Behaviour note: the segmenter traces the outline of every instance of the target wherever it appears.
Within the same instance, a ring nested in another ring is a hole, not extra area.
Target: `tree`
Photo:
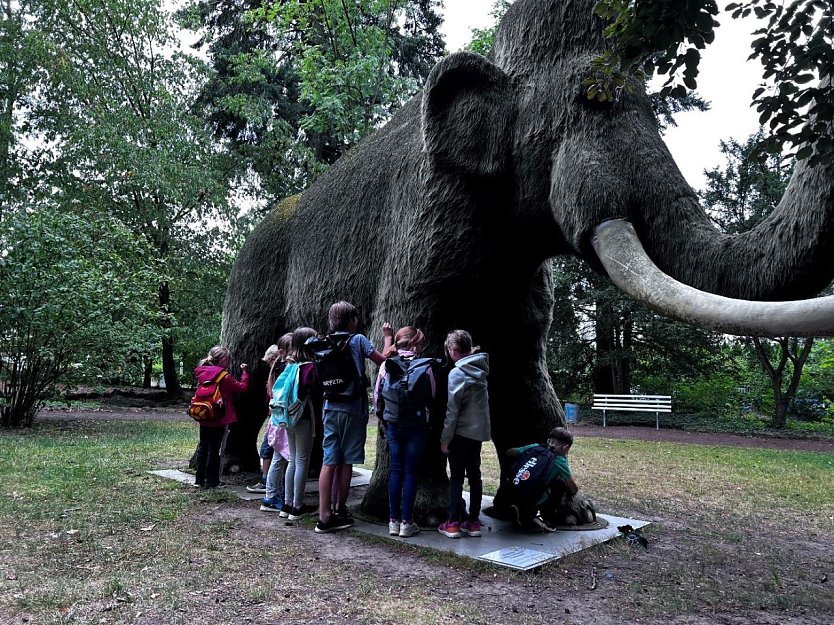
[[[757,148],[764,136],[761,128],[742,144],[733,139],[720,142],[720,151],[725,157],[724,169],[717,167],[705,172],[708,187],[701,193],[701,199],[709,214],[719,228],[724,232],[736,234],[750,230],[764,220],[779,202],[789,180],[791,171],[788,160],[780,155],[772,155],[764,161],[756,158]]]
[[[762,222],[774,209],[787,186],[792,169],[781,155],[772,155],[765,161],[756,159],[756,151],[763,135],[761,129],[742,144],[734,140],[721,143],[721,151],[726,161],[724,168],[715,168],[707,173],[707,189],[701,193],[702,203],[720,228],[729,233],[745,232]],[[771,421],[771,427],[782,429],[785,425],[788,408],[795,397],[800,383],[803,368],[814,344],[814,338],[779,337],[775,338],[751,337],[746,341],[752,347],[760,365],[768,377],[774,397],[774,410]]]
[[[44,60],[45,48],[42,34],[30,20],[32,7],[37,6],[38,1],[24,0],[13,2],[7,1],[0,4],[0,220],[12,202],[24,199],[22,179],[30,168],[26,166],[27,149],[20,139],[25,130],[25,121],[22,115],[26,98],[34,91],[42,76],[42,64]]]
[[[754,348],[758,360],[767,375],[770,382],[774,397],[774,412],[771,419],[771,427],[778,429],[784,428],[786,423],[788,407],[796,396],[804,366],[812,349],[815,339],[811,338],[781,337],[773,339],[765,339],[758,337],[751,337],[750,341]],[[776,360],[776,365],[771,361]]]
[[[192,112],[193,97],[208,75],[203,62],[179,52],[171,17],[159,0],[107,1],[80,0],[67,4],[49,0],[39,3],[32,18],[39,26],[49,54],[40,91],[25,114],[34,138],[50,148],[40,162],[40,185],[33,190],[36,197],[53,197],[58,208],[94,219],[112,214],[153,249],[155,275],[152,282],[157,293],[163,370],[168,394],[178,396],[179,380],[174,341],[178,310],[184,304],[177,291],[178,277],[204,262],[203,257],[235,240],[236,210],[226,202],[229,162],[217,148],[204,121]],[[210,301],[189,300],[189,304],[217,310],[220,297]]]
[[[566,396],[584,386],[577,376],[584,372],[594,392],[629,394],[634,387],[651,378],[655,380],[673,370],[676,377],[692,379],[717,370],[721,363],[719,335],[674,321],[657,314],[622,294],[606,277],[598,275],[586,265],[574,259],[557,261],[554,320],[549,339],[549,366],[556,385]]]
[[[512,4],[513,0],[494,0],[490,15],[494,20],[492,25],[483,29],[472,28],[472,39],[466,46],[467,50],[489,57],[494,45],[497,26],[503,16]]]
[[[147,247],[116,219],[100,216],[91,219],[77,214],[61,212],[46,204],[9,213],[0,223],[0,279],[5,293],[0,303],[0,427],[29,427],[41,404],[59,384],[67,385],[82,378],[110,376],[135,362],[134,355],[145,353],[158,336],[153,299],[151,255]]]
[[[191,26],[204,28],[206,33],[196,45],[207,46],[216,74],[203,91],[201,103],[218,136],[229,140],[232,149],[241,159],[240,177],[250,182],[249,188],[268,204],[303,190],[332,162],[386,118],[418,89],[445,49],[438,29],[442,19],[436,14],[437,0],[366,0],[348,3],[337,0],[314,2],[282,0],[262,6],[261,2],[234,0],[221,3],[203,1],[194,4],[182,15]]]
[[[830,125],[834,119],[834,4],[817,0],[796,0],[788,4],[761,0],[729,3],[725,9],[734,19],[752,14],[767,24],[753,33],[759,37],[753,41],[750,59],[759,58],[763,67],[763,82],[753,95],[753,103],[760,114],[760,124],[768,124],[769,130],[759,147],[758,155],[779,154],[789,148],[797,160],[810,158],[810,164],[834,158],[834,140],[830,133]],[[628,89],[626,77],[631,75],[650,76],[655,72],[668,77],[661,92],[679,97],[696,88],[701,50],[713,42],[719,9],[715,0],[697,0],[688,2],[644,0],[600,0],[595,7],[596,13],[610,22],[605,35],[612,40],[613,49],[595,60],[591,76],[585,82],[588,97],[602,101],[617,99],[620,89]]]
[[[435,12],[438,0],[363,0],[355,2],[281,0],[255,10],[249,2],[199,3],[200,21],[211,29],[203,44],[207,44],[218,73],[203,92],[203,102],[218,135],[228,139],[233,152],[254,176],[252,187],[271,209],[279,196],[302,191],[323,170],[395,112],[420,87],[445,48],[438,30],[441,20]],[[264,417],[254,412],[253,419],[242,418],[232,429],[226,447],[229,466],[256,467],[256,437]],[[243,404],[262,405],[245,396]]]

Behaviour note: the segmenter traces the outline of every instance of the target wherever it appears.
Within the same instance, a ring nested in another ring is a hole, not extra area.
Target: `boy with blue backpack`
[[[316,369],[324,391],[325,402],[323,412],[323,464],[319,479],[319,519],[315,528],[316,533],[328,533],[349,527],[354,523],[346,507],[353,465],[364,463],[364,451],[369,417],[367,389],[371,385],[365,373],[364,361],[368,359],[380,366],[385,358],[364,335],[356,333],[359,327],[358,310],[345,300],[332,304],[328,314],[330,333],[323,339],[310,339],[316,354]],[[382,328],[385,350],[393,343],[393,332],[389,323],[385,323]],[[338,486],[338,499],[335,511],[330,509],[334,475]]]

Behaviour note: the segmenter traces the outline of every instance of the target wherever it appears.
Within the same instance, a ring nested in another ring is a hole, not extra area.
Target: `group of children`
[[[298,365],[298,399],[305,408],[301,417],[293,427],[278,427],[271,419],[261,446],[264,480],[248,490],[264,493],[260,510],[273,511],[293,521],[313,511],[304,506],[305,487],[313,441],[320,423],[323,456],[319,479],[318,534],[349,528],[354,523],[346,504],[354,464],[363,464],[369,415],[366,389],[371,385],[364,373],[366,359],[380,366],[373,394],[374,406],[384,428],[390,459],[389,496],[389,534],[406,538],[420,532],[413,515],[418,482],[418,468],[428,439],[430,410],[438,393],[431,359],[419,358],[427,338],[414,326],[401,327],[395,335],[389,323],[382,324],[384,343],[381,353],[363,334],[357,333],[360,322],[357,308],[342,300],[328,310],[329,334],[347,333],[347,344],[355,369],[356,381],[353,394],[328,394],[318,374],[311,342],[317,333],[312,328],[300,328],[281,337],[262,357],[270,370],[265,391],[271,398],[275,382],[290,362]],[[448,375],[446,414],[440,438],[441,449],[448,458],[450,476],[448,518],[437,530],[447,537],[481,536],[480,511],[482,488],[480,463],[482,443],[490,440],[491,430],[487,381],[489,370],[489,356],[479,350],[466,330],[453,330],[446,338],[444,350],[454,365]],[[218,384],[228,411],[221,420],[201,423],[196,484],[208,488],[219,484],[219,454],[226,427],[236,420],[231,395],[247,391],[249,382],[246,365],[241,365],[242,375],[239,382],[227,374]],[[195,370],[198,382],[216,378],[230,363],[229,351],[215,346]],[[404,406],[397,399],[407,387],[393,385],[394,378],[411,369],[426,387],[419,392],[409,390],[412,403],[417,396],[419,405]],[[470,503],[468,512],[462,498],[464,478],[469,482]]]

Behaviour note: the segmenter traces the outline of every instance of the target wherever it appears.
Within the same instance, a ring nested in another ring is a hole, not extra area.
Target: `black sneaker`
[[[349,519],[353,522],[353,515],[347,507],[344,507],[336,510],[335,509],[333,513],[345,519]]]
[[[331,515],[327,522],[325,522],[318,520],[315,527],[315,533],[328,533],[348,528],[353,525],[353,519],[347,519],[338,515]]]
[[[316,507],[306,504],[299,507],[294,507],[289,510],[288,519],[290,521],[296,521],[316,511]]]

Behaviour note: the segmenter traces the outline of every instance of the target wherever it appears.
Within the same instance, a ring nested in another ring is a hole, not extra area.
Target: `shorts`
[[[339,410],[333,410],[325,409],[323,417],[323,465],[345,465],[363,464],[365,460],[364,449],[367,435],[368,417],[354,414]]]
[[[267,439],[267,435],[265,434],[262,442],[260,447],[259,456],[262,460],[270,460],[273,458],[274,450],[269,444]]]

